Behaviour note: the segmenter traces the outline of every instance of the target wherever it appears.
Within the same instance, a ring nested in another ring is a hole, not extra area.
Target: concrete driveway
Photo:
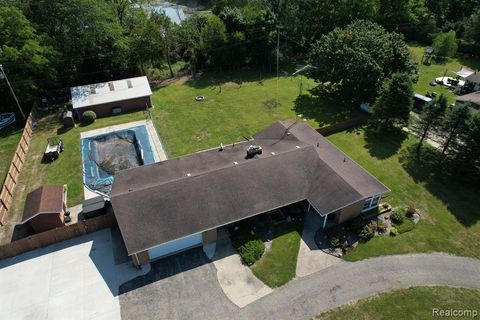
[[[100,231],[29,252],[18,256],[0,261],[0,309],[2,319],[120,319],[120,307],[118,299],[118,288],[120,284],[130,279],[148,272],[150,268],[145,268],[140,271],[132,267],[130,262],[115,264],[117,259],[114,253],[118,251],[118,245],[113,239],[110,229],[105,229]]]
[[[225,229],[222,228],[218,230],[218,235],[215,255],[213,257],[213,262],[217,271],[217,278],[220,286],[227,297],[235,304],[241,308],[257,300],[273,291],[270,287],[266,286],[263,282],[254,276],[250,268],[242,262],[240,255],[235,250]]]
[[[297,261],[296,272],[296,277],[303,277],[319,271],[338,263],[341,263],[343,260],[328,254],[319,249],[315,242],[315,234],[322,226],[323,222],[323,218],[313,210],[306,213],[304,227],[301,239]]]

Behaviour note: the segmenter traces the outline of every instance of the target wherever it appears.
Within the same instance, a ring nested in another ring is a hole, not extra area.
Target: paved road
[[[431,285],[436,284],[475,288],[480,289],[480,260],[436,254],[423,254],[380,257],[353,263],[341,263],[304,277],[295,279],[272,293],[241,309],[232,304],[224,295],[216,281],[215,270],[211,263],[204,261],[188,268],[186,272],[181,272],[181,261],[186,258],[195,257],[190,250],[181,257],[173,257],[167,265],[159,263],[153,265],[149,276],[151,281],[145,278],[137,284],[132,283],[124,289],[135,289],[120,296],[122,319],[271,319],[309,319],[322,312],[350,301],[367,297],[380,292],[417,285]],[[201,255],[197,251],[193,251],[198,259]]]

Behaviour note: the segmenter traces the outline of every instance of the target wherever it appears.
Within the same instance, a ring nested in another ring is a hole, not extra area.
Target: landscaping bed
[[[325,230],[323,229],[318,230],[315,236],[315,241],[318,247],[323,251],[327,253],[338,257],[342,257],[353,251],[359,243],[365,243],[375,237],[388,235],[392,237],[396,237],[400,234],[413,230],[420,217],[417,211],[413,206],[392,208],[388,203],[382,203],[379,207],[366,212],[355,218],[345,223],[330,228]]]

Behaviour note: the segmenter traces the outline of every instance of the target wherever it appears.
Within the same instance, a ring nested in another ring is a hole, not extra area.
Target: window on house
[[[372,197],[370,197],[366,199],[363,207],[363,210],[369,209],[371,205],[372,199]]]
[[[378,204],[381,198],[381,195],[376,195],[373,199],[371,203],[370,207],[374,207],[378,206]]]

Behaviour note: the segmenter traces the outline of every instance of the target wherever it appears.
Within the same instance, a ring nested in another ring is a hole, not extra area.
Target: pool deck
[[[114,132],[127,129],[134,127],[141,126],[145,126],[147,130],[150,144],[153,149],[155,162],[163,161],[167,159],[163,146],[161,142],[154,124],[151,120],[142,120],[138,121],[112,126],[102,128],[81,133],[80,136],[81,139],[100,135]],[[99,196],[98,193],[93,192],[84,186],[84,196],[85,200]]]

